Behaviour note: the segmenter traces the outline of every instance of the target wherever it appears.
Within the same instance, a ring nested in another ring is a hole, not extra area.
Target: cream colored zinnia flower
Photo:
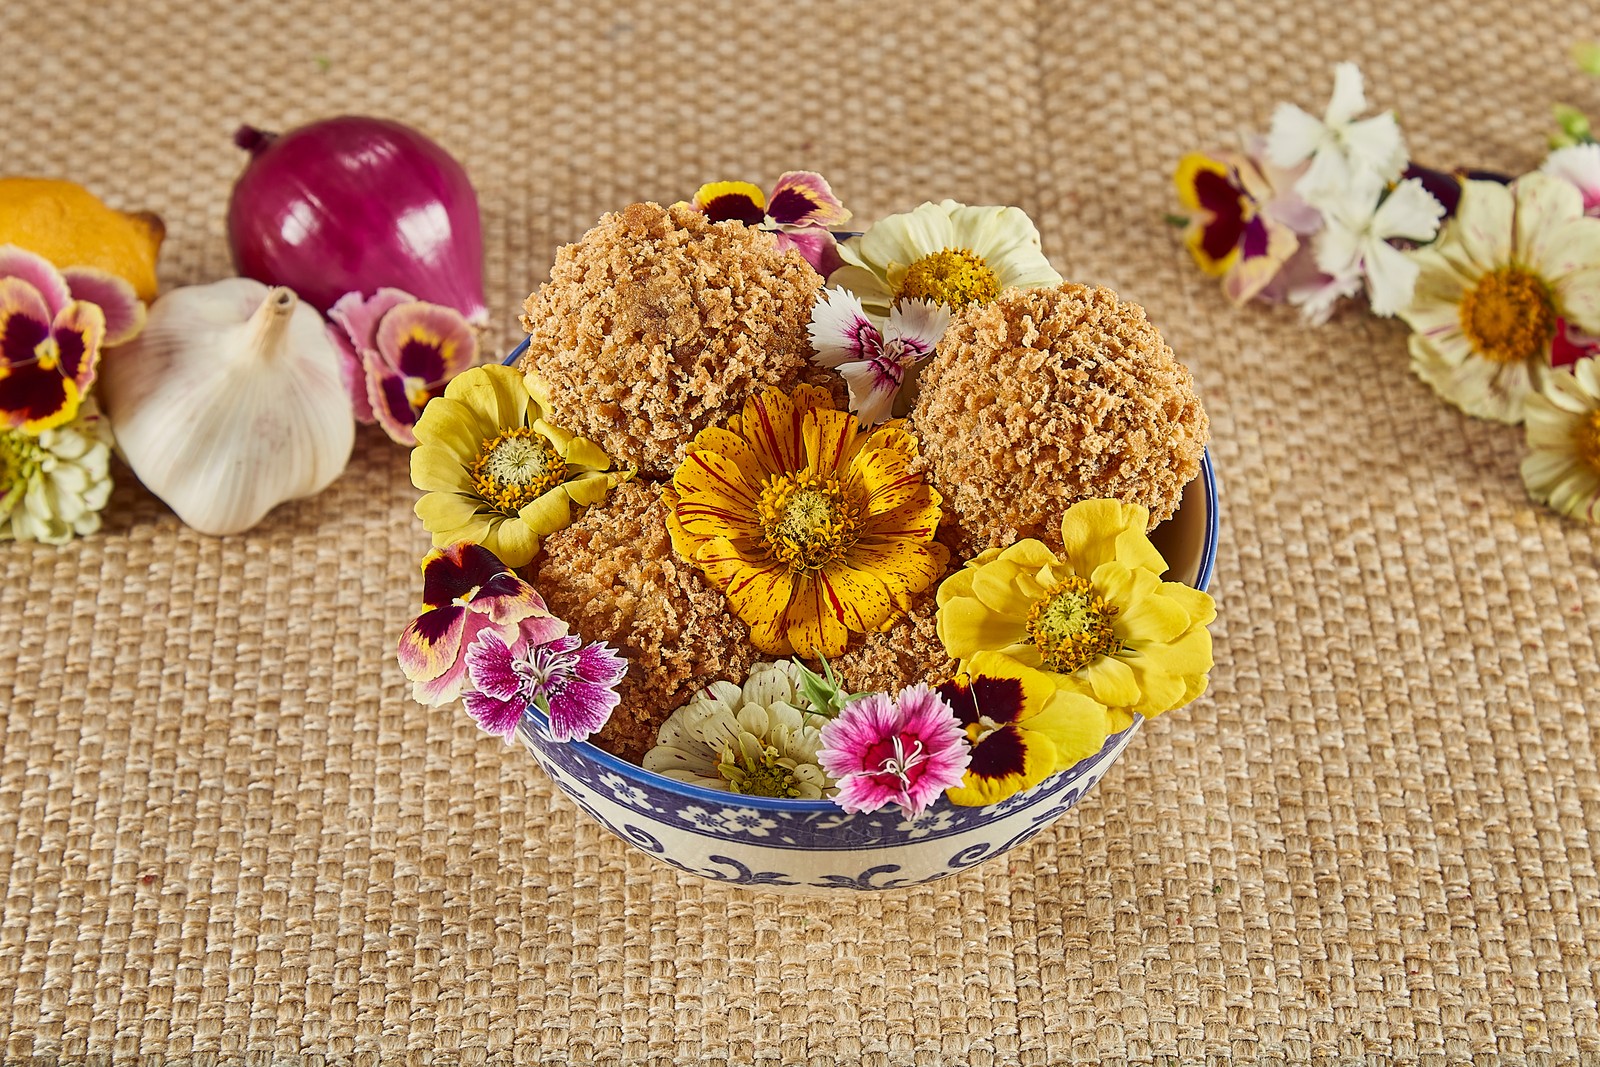
[[[74,538],[95,532],[101,525],[100,512],[108,500],[112,486],[109,468],[111,433],[92,401],[85,400],[71,423],[42,431],[37,437],[19,430],[0,430],[0,541],[11,540],[64,544]]]
[[[642,760],[644,768],[685,783],[747,795],[816,800],[826,795],[832,784],[818,763],[821,729],[829,719],[813,713],[799,691],[800,673],[791,661],[756,665],[743,686],[720,681],[701,691],[696,698],[674,712],[660,729],[657,745]]]
[[[1551,348],[1560,319],[1588,333],[1600,331],[1600,219],[1584,218],[1582,195],[1574,186],[1537,171],[1520,178],[1509,187],[1494,182],[1465,180],[1457,216],[1448,224],[1435,244],[1411,253],[1420,270],[1410,306],[1399,314],[1415,331],[1410,340],[1413,371],[1441,395],[1471,415],[1512,423],[1522,422],[1524,398],[1537,391],[1550,371]]]
[[[1520,468],[1531,497],[1566,515],[1594,524],[1600,524],[1600,360],[1586,357],[1570,370],[1553,370],[1546,379],[1541,392],[1528,395],[1524,408],[1527,443],[1530,450]]]
[[[1006,288],[1054,286],[1063,280],[1042,254],[1039,233],[1027,215],[1016,207],[968,206],[949,199],[937,204],[926,202],[912,212],[888,216],[872,225],[864,234],[839,244],[838,251],[845,264],[829,276],[829,285],[842,286],[856,295],[869,312],[885,316],[900,299],[926,299],[957,310],[969,303],[987,303]]]

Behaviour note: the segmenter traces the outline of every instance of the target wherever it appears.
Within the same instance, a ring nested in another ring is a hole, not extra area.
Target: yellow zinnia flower
[[[789,394],[772,388],[750,399],[725,428],[711,427],[699,432],[663,497],[669,508],[668,524],[676,552],[695,563],[750,629],[754,646],[773,655],[837,656],[845,649],[850,633],[885,628],[943,573],[948,553],[932,539],[941,517],[941,497],[910,469],[918,450],[916,439],[897,422],[863,432],[850,412],[833,409],[828,391],[803,385]]]
[[[414,507],[437,548],[465,540],[483,545],[510,567],[524,566],[537,554],[542,538],[569,525],[573,507],[600,503],[609,489],[630,477],[632,472],[609,472],[612,460],[598,445],[549,423],[534,380],[507,366],[489,365],[471,369],[453,378],[443,394],[429,401],[415,427],[417,446],[411,456],[412,483],[425,494]]]
[[[1211,597],[1180,583],[1160,581],[1167,564],[1145,535],[1148,510],[1114,500],[1091,500],[1072,505],[1062,520],[1063,552],[1060,557],[1041,542],[1030,538],[1002,550],[983,553],[939,586],[937,631],[949,655],[965,663],[981,651],[997,651],[1023,664],[1055,675],[1058,686],[1091,695],[1111,709],[1112,731],[1126,727],[1134,713],[1149,716],[1180,707],[1203,692],[1213,660],[1207,624],[1216,616]]]

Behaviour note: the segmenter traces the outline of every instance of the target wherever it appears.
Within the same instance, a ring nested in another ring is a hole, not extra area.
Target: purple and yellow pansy
[[[442,392],[452,377],[475,364],[478,357],[477,335],[456,309],[417,300],[402,290],[385,287],[368,299],[353,291],[340,298],[329,311],[329,334],[341,354],[343,372],[357,420],[365,424],[379,423],[391,439],[405,446],[415,445],[415,425],[428,401]]]
[[[792,249],[799,252],[824,278],[841,264],[830,227],[841,226],[852,216],[835,195],[826,179],[814,172],[792,171],[781,174],[769,197],[753,183],[738,181],[719,181],[702,185],[691,202],[693,207],[714,222],[736,221],[774,231],[780,251]]]
[[[422,562],[424,610],[403,630],[396,653],[403,672],[413,684],[413,698],[428,706],[439,706],[459,698],[467,682],[466,650],[483,632],[492,631],[509,645],[522,640],[538,645],[567,635],[568,624],[552,616],[539,594],[485,547],[468,541],[429,551]]]
[[[0,247],[0,427],[35,435],[73,420],[94,379],[102,346],[129,340],[144,323],[144,307],[127,283],[98,271],[75,267],[64,273],[33,253],[9,245]]]
[[[964,672],[938,686],[936,691],[951,705],[972,747],[971,761],[960,785],[947,793],[953,804],[971,806],[995,804],[1100,751],[1112,727],[1107,707],[1085,694],[1060,689],[1050,675],[993,652],[980,652],[969,659]]]
[[[1245,303],[1267,287],[1299,247],[1297,232],[1266,209],[1274,194],[1274,187],[1258,165],[1242,153],[1224,152],[1214,157],[1201,153],[1188,153],[1181,159],[1173,178],[1179,200],[1190,213],[1186,223],[1185,240],[1197,264],[1208,274],[1223,277],[1225,293],[1236,303]]]

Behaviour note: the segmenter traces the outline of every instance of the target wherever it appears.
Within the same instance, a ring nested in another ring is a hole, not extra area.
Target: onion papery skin
[[[234,140],[252,156],[233,189],[227,214],[230,249],[238,274],[269,284],[287,286],[323,314],[347,291],[369,295],[382,287],[400,288],[421,300],[457,308],[475,327],[488,324],[483,285],[483,249],[477,196],[463,167],[440,146],[417,131],[394,121],[359,116],[343,116],[316,122],[278,136],[242,126]]]

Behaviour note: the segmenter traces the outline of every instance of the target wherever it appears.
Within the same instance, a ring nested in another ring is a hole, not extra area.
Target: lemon
[[[158,216],[148,213],[128,214],[108,207],[85,188],[69,181],[28,178],[0,178],[0,245],[13,244],[48,259],[59,268],[79,266],[96,268],[126,279],[144,302],[154,301],[157,290],[155,263],[166,230]]]

